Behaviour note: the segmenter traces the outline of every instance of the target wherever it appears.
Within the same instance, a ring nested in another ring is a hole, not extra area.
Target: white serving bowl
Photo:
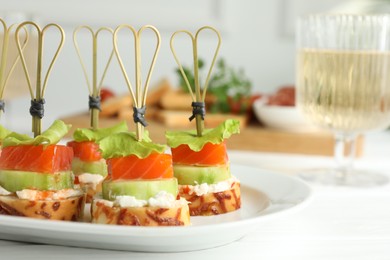
[[[317,131],[318,128],[306,121],[304,117],[298,109],[294,106],[285,106],[269,105],[267,104],[268,98],[264,97],[256,100],[253,104],[253,109],[255,114],[257,118],[262,124],[268,128],[279,130],[285,130],[289,131],[300,132]]]

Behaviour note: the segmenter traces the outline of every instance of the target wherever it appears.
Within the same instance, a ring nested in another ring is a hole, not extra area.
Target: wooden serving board
[[[333,135],[328,132],[306,132],[308,133],[280,131],[265,128],[258,125],[249,125],[242,129],[240,134],[232,136],[227,143],[228,149],[268,152],[289,153],[297,154],[318,155],[333,156],[334,142]],[[165,143],[165,130],[185,130],[177,128],[173,129],[167,127],[161,123],[149,120],[147,129],[149,130],[151,137],[156,143]],[[76,128],[89,128],[90,116],[86,113],[66,117],[61,119],[68,124],[72,124],[72,128],[68,136],[70,139],[73,132]],[[99,118],[99,125],[102,127],[107,127],[119,123],[119,120],[115,118]],[[364,138],[361,136],[357,138],[356,147],[356,156],[360,157],[363,153]],[[127,122],[131,130],[135,129],[134,124],[128,120]]]

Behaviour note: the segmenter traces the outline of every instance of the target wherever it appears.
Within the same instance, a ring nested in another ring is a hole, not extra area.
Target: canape
[[[228,138],[233,134],[239,132],[239,122],[235,120],[228,120],[213,129],[206,129],[201,137],[197,136],[195,131],[167,131],[166,136],[168,145],[171,149],[173,161],[174,176],[178,179],[179,189],[179,195],[190,202],[189,207],[191,216],[196,216],[200,215],[204,216],[221,214],[237,210],[241,207],[241,200],[240,183],[238,179],[231,174],[225,141]]]
[[[94,129],[80,128],[76,129],[73,135],[74,140],[67,143],[67,145],[73,149],[74,155],[72,162],[72,170],[75,176],[75,184],[80,186],[82,190],[86,193],[86,202],[90,203],[94,195],[102,191],[102,182],[107,176],[107,167],[105,159],[101,155],[97,142],[107,136],[114,133],[123,132],[128,130],[126,122],[123,122],[119,124],[108,128],[99,128],[95,130]]]
[[[137,140],[134,133],[125,132],[112,135],[101,140],[99,144],[102,151],[103,157],[107,159],[109,178],[103,182],[102,197],[99,198],[95,197],[91,205],[91,214],[93,223],[141,226],[181,226],[190,224],[190,218],[188,204],[186,200],[178,196],[178,185],[177,180],[173,175],[172,159],[171,155],[165,153],[166,146],[152,143],[150,139],[146,136],[141,140]]]
[[[71,148],[66,146],[57,144],[60,140],[68,131],[70,127],[61,121],[57,120],[46,131],[34,138],[28,136],[15,133],[8,134],[4,139],[2,145],[2,152],[0,156],[0,214],[6,215],[21,216],[43,219],[77,221],[83,217],[85,200],[85,194],[80,190],[74,189],[73,184],[74,177],[71,168],[71,163],[73,156],[73,152]]]

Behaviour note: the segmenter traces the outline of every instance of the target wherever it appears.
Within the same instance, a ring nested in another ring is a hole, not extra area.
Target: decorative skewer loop
[[[141,27],[137,32],[133,27],[129,25],[124,24],[117,27],[114,33],[113,42],[115,52],[121,69],[133,101],[133,113],[133,119],[136,124],[136,134],[138,140],[142,140],[143,132],[144,127],[147,125],[145,118],[146,102],[147,94],[150,80],[161,44],[161,37],[159,32],[154,26],[150,25],[146,25]],[[118,47],[117,40],[118,36],[118,32],[123,29],[127,29],[130,30],[132,34],[134,39],[135,55],[135,93],[133,87],[129,78],[125,67],[122,60]],[[141,76],[141,50],[140,41],[141,35],[147,28],[154,32],[157,41],[156,46],[146,79],[144,84],[142,84]]]
[[[5,89],[7,85],[8,81],[16,66],[21,56],[17,55],[11,63],[12,64],[8,71],[6,71],[8,62],[8,53],[9,41],[10,35],[12,31],[16,26],[16,24],[12,24],[9,28],[4,21],[5,20],[0,19],[1,24],[3,29],[3,37],[1,53],[0,70],[0,116],[5,110],[5,102],[3,98]],[[28,40],[28,34],[27,30],[24,30],[25,34],[24,40],[21,49],[23,50],[27,44]]]
[[[17,46],[23,67],[28,86],[30,92],[32,103],[31,107],[30,112],[32,111],[32,131],[34,132],[34,136],[41,135],[41,120],[43,116],[44,112],[43,113],[44,96],[47,84],[48,79],[51,72],[54,64],[63,46],[65,38],[65,34],[63,30],[59,25],[52,23],[47,25],[41,29],[36,23],[29,21],[20,24],[17,28],[15,33],[15,37]],[[37,65],[36,74],[35,95],[34,92],[33,84],[32,84],[24,54],[23,53],[23,49],[20,42],[20,37],[19,35],[22,28],[25,30],[27,25],[29,25],[36,29],[37,33],[38,46],[37,53]],[[43,82],[42,84],[42,70],[43,50],[45,34],[49,28],[53,28],[59,31],[60,35],[60,40],[58,44],[57,48],[45,74]]]
[[[98,129],[99,111],[101,111],[100,104],[100,91],[105,77],[114,54],[114,50],[112,49],[99,82],[98,81],[98,75],[97,71],[98,63],[98,41],[99,35],[103,32],[107,32],[113,35],[113,29],[106,27],[100,27],[95,33],[90,26],[83,25],[78,27],[74,30],[73,37],[73,42],[85,77],[89,92],[89,108],[91,112],[90,126],[94,129]],[[88,31],[91,35],[92,39],[92,83],[91,85],[90,77],[87,71],[86,66],[82,57],[77,38],[79,32],[84,29]]]
[[[210,26],[204,26],[197,30],[195,36],[190,32],[186,30],[181,30],[177,31],[171,36],[170,43],[170,47],[176,62],[187,86],[192,99],[193,114],[189,119],[191,122],[195,117],[196,121],[197,135],[202,136],[204,126],[205,108],[205,98],[213,67],[214,67],[221,43],[221,37],[219,32],[214,28]],[[211,64],[203,87],[200,86],[199,74],[198,55],[198,38],[200,33],[205,30],[210,30],[217,35],[217,44]],[[182,33],[187,34],[191,39],[193,52],[194,72],[194,76],[195,86],[191,86],[186,74],[185,73],[182,65],[176,53],[174,46],[174,40],[177,35]],[[194,95],[193,87],[195,91]]]

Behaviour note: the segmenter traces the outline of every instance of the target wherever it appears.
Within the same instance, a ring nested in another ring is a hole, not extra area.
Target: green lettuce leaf
[[[190,148],[192,150],[196,152],[202,150],[203,146],[207,143],[218,144],[223,142],[223,140],[228,138],[232,135],[240,132],[238,120],[229,119],[224,122],[215,128],[211,129],[205,129],[201,137],[196,136],[196,131],[193,130],[189,131],[167,131],[166,134],[167,143],[171,148],[175,148],[182,144],[187,144]]]
[[[96,130],[84,128],[80,128],[76,129],[73,135],[73,137],[76,142],[89,141],[93,141],[97,142],[102,139],[112,134],[118,133],[121,132],[126,132],[129,130],[125,121],[122,122],[114,126],[106,128],[100,128]]]
[[[0,125],[0,141],[1,141],[13,131],[11,131],[9,130],[4,127],[5,126]]]
[[[40,135],[34,138],[24,134],[20,134],[13,132],[6,136],[3,141],[2,146],[5,147],[9,146],[26,145],[47,145],[56,144],[67,134],[71,127],[71,125],[66,125],[63,121],[59,120],[55,120],[51,126],[45,131]]]
[[[162,153],[166,150],[166,146],[153,143],[149,137],[148,133],[146,130],[144,136],[141,141],[137,141],[136,136],[134,132],[122,132],[113,134],[104,138],[98,142],[103,158],[107,159],[110,158],[122,157],[130,155],[135,155],[139,158],[145,158],[149,156],[152,152]]]

